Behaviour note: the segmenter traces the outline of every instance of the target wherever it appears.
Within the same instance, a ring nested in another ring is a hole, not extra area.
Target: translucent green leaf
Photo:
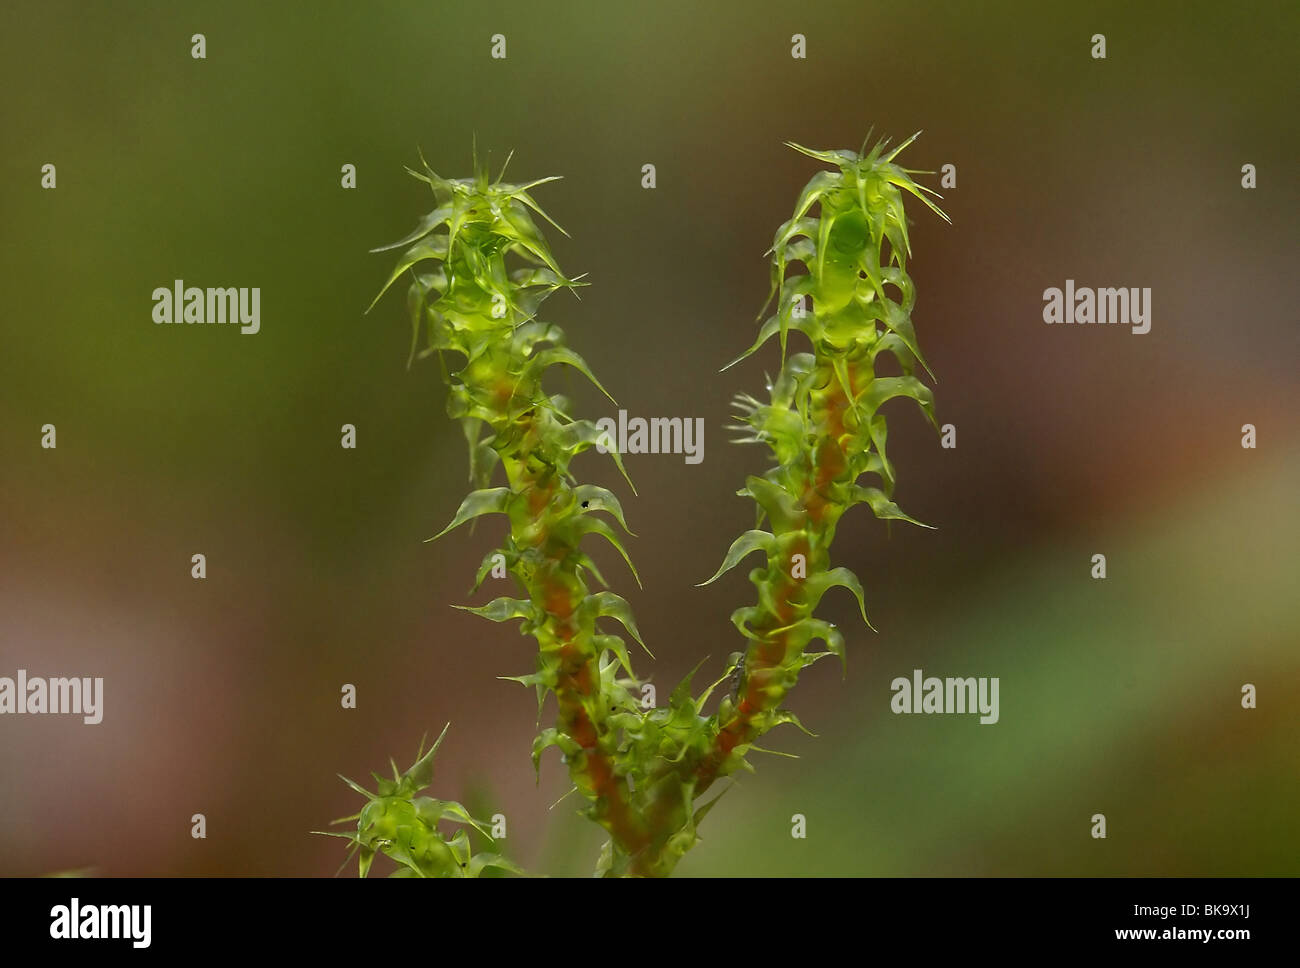
[[[693,825],[698,826],[703,820],[713,809],[719,801],[733,786],[728,786],[706,804],[696,810],[693,817]]]
[[[418,756],[417,760],[406,772],[403,778],[412,783],[412,792],[424,789],[432,782],[434,759],[451,723],[447,723],[435,742],[429,750],[421,756]]]
[[[780,320],[778,316],[772,316],[763,325],[755,342],[745,351],[723,366],[719,372],[723,372],[743,361],[756,352],[777,332],[780,325]]]
[[[635,674],[631,666],[629,653],[623,639],[616,635],[599,634],[592,637],[592,643],[598,649],[611,652],[629,677]]]
[[[409,268],[426,259],[442,260],[447,257],[448,250],[446,237],[440,235],[419,242],[402,255],[390,276],[365,312],[370,312],[395,281]]]
[[[540,759],[544,751],[549,748],[555,746],[559,747],[566,756],[573,756],[581,751],[579,744],[567,735],[552,727],[548,727],[540,732],[534,741],[532,749],[532,758],[536,773],[540,768]]]
[[[845,149],[823,150],[810,149],[796,143],[787,141],[785,145],[809,157],[834,165],[841,166],[852,165],[860,159],[856,152]]]
[[[691,683],[694,676],[707,660],[707,656],[699,661],[679,682],[672,692],[669,699],[669,707],[687,709],[693,714],[697,712],[696,703],[691,694]]]
[[[371,849],[363,846],[359,850],[359,877],[363,879],[367,877],[374,857],[376,852]]]
[[[540,352],[533,357],[533,362],[539,369],[543,370],[553,365],[564,364],[571,366],[582,374],[613,403],[618,404],[594,375],[585,360],[575,352],[565,347],[551,347]]]
[[[431,827],[442,821],[450,821],[471,826],[488,839],[492,839],[489,833],[480,822],[471,817],[465,807],[455,801],[445,801],[424,797],[414,801],[417,816]]]
[[[615,441],[608,431],[589,420],[577,420],[565,426],[556,436],[557,444],[571,454],[576,454],[599,443],[613,459],[618,469],[635,495],[636,490],[627,474]]]
[[[421,238],[441,225],[446,223],[452,211],[451,206],[441,206],[434,211],[422,217],[415,230],[396,242],[369,250],[372,253],[376,253],[393,250],[410,244]]]
[[[792,724],[802,732],[811,737],[816,737],[817,735],[806,728],[795,714],[789,710],[781,709],[775,712],[772,717],[772,725]]]
[[[823,620],[809,617],[800,620],[772,634],[779,632],[794,640],[803,642],[805,646],[809,641],[820,640],[825,642],[830,652],[840,658],[846,670],[846,659],[843,635],[836,626]]]
[[[895,147],[887,154],[883,154],[879,160],[879,164],[886,164],[890,162],[903,150],[914,142],[923,131],[919,130]],[[882,142],[881,146],[882,150],[885,142]]]
[[[749,623],[761,617],[761,613],[758,608],[751,606],[745,606],[735,610],[730,617],[732,623],[746,638],[757,641],[762,639],[749,628]]]
[[[483,606],[477,607],[454,605],[452,607],[486,618],[494,622],[502,622],[520,618],[531,619],[535,618],[535,607],[530,601],[505,597],[499,597]]]
[[[818,227],[818,220],[809,218],[794,218],[781,225],[776,234],[772,247],[768,250],[767,255],[780,254],[782,250],[788,247],[792,240],[801,237],[814,237]]]
[[[492,868],[499,869],[517,875],[522,876],[526,873],[513,863],[496,853],[481,853],[474,856],[469,860],[467,871],[469,877],[479,877],[485,869]]]
[[[701,694],[695,701],[695,709],[697,713],[701,713],[708,699],[719,686],[730,679],[736,672],[739,662],[743,661],[743,653],[733,653],[731,660],[722,676],[705,688]]]
[[[785,488],[766,478],[751,476],[746,479],[745,492],[755,500],[772,523],[774,531],[787,532],[797,530],[803,525],[803,515],[797,505],[796,500]]]
[[[878,488],[864,487],[854,484],[850,490],[850,504],[868,503],[876,517],[880,519],[893,519],[902,520],[924,528],[930,529],[934,528],[907,515]]]
[[[510,557],[506,552],[500,549],[493,549],[485,555],[476,573],[475,580],[469,594],[476,592],[491,572],[499,557],[509,568]]]
[[[815,203],[819,201],[823,196],[838,187],[842,180],[842,175],[838,172],[822,171],[815,174],[805,186],[797,201],[793,218],[797,220],[803,218]]]
[[[857,403],[864,408],[869,416],[874,414],[887,400],[901,396],[913,399],[919,406],[931,424],[937,427],[937,423],[934,413],[934,400],[932,391],[912,375],[898,377],[879,377],[872,381],[858,398]]]
[[[437,534],[426,540],[426,543],[436,540],[467,521],[485,514],[506,512],[511,493],[509,487],[498,487],[496,488],[474,491],[465,498],[450,524]]]
[[[616,496],[605,488],[592,485],[579,485],[573,489],[574,497],[584,512],[606,511],[611,514],[624,530],[630,535],[636,536],[627,526],[621,504]]]
[[[581,574],[582,569],[588,571],[603,588],[609,588],[609,583],[605,579],[593,560],[586,553],[579,551],[574,551],[574,558],[575,566]]]
[[[631,571],[639,587],[641,586],[639,575],[620,539],[610,526],[603,519],[583,517],[576,522],[575,527],[581,534],[594,533],[606,539],[619,553]]]
[[[776,539],[774,534],[761,530],[751,530],[744,533],[734,541],[727,553],[721,566],[713,576],[705,581],[696,585],[700,587],[711,584],[753,552],[760,550],[770,553],[774,547]]]
[[[951,223],[949,216],[936,205],[923,191],[923,187],[919,185],[899,169],[887,176],[891,183],[907,191],[919,199],[936,214],[946,222]],[[925,188],[924,191],[929,192],[939,197],[938,193]]]
[[[747,747],[749,751],[778,756],[793,759],[801,758],[796,754],[764,748],[750,742]]]
[[[348,786],[356,792],[369,799],[376,799],[375,794],[372,794],[350,779],[339,774],[340,779]]]
[[[826,572],[809,576],[805,581],[809,600],[814,606],[831,587],[845,587],[853,593],[858,602],[863,620],[868,626],[875,630],[867,617],[863,588],[856,574],[847,568],[839,567]]]
[[[883,304],[885,308],[883,320],[890,330],[897,334],[911,353],[933,379],[933,375],[919,348],[913,325],[909,314],[905,312],[896,304],[887,299]]]
[[[597,617],[609,617],[619,621],[633,638],[649,653],[639,632],[629,603],[622,597],[611,591],[602,591],[590,596],[588,600],[592,606]]]

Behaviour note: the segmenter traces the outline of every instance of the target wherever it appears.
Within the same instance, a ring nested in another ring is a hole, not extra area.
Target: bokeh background
[[[790,704],[818,734],[767,738],[800,759],[763,758],[710,817],[681,874],[1154,875],[1300,872],[1299,442],[1295,295],[1297,6],[1289,3],[671,3],[7,3],[0,14],[0,269],[5,286],[0,391],[0,674],[104,676],[104,724],[59,717],[0,718],[0,873],[333,875],[342,843],[309,834],[358,804],[335,774],[365,777],[449,722],[435,792],[510,819],[506,853],[533,872],[589,873],[602,838],[574,813],[557,753],[547,755],[537,784],[528,758],[536,711],[530,692],[496,678],[532,669],[531,639],[456,611],[499,521],[426,545],[467,491],[465,453],[433,361],[405,370],[409,330],[400,294],[362,316],[392,262],[367,250],[401,237],[430,206],[427,188],[402,173],[419,149],[446,176],[468,173],[472,142],[519,178],[564,175],[537,195],[572,237],[550,236],[562,267],[591,275],[581,300],[556,295],[546,309],[631,415],[705,417],[705,461],[629,456],[640,497],[625,496],[645,590],[596,550],[658,657],[637,666],[666,689],[707,653],[712,673],[739,644],[727,615],[753,596],[742,570],[698,589],[753,511],[733,493],[765,453],[725,442],[729,397],[761,388],[775,348],[720,376],[718,367],[750,342],[768,281],[762,253],[816,165],[781,143],[857,148],[866,133],[922,136],[904,157],[915,168],[957,165],[958,187],[944,193],[952,227],[914,206],[915,325],[936,373],[939,418],[959,428],[949,451],[905,401],[889,405],[900,504],[939,530],[887,529],[862,509],[843,524],[835,554],[864,578],[877,635],[861,627],[848,596],[828,598],[824,614],[849,630],[848,677],[830,662],[809,670]],[[1001,720],[891,715],[889,681],[912,671],[1001,677]],[[197,286],[261,286],[262,332],[153,325],[150,292],[178,278]],[[1042,290],[1065,282],[1153,289],[1152,331],[1043,325]],[[585,480],[622,487],[594,452],[577,465]],[[570,390],[592,418],[613,410],[575,379]],[[359,709],[339,708],[343,682],[357,684]],[[341,424],[358,426],[358,449],[339,448]],[[1109,578],[1089,578],[1092,554],[1107,554]],[[807,840],[788,836],[793,812],[808,816]],[[193,553],[207,554],[208,580],[190,579]],[[58,425],[58,450],[39,447],[45,422]],[[792,33],[807,35],[808,59],[790,58]],[[208,839],[190,839],[194,812],[207,814]],[[1258,686],[1259,709],[1240,709],[1245,682]],[[190,59],[192,33],[206,34],[207,60]],[[1088,836],[1095,812],[1108,816],[1107,840]],[[57,164],[57,190],[39,188],[44,163]],[[496,32],[507,35],[507,60],[487,56]],[[342,164],[357,165],[357,190],[340,188]],[[642,164],[657,165],[658,188],[640,188]],[[1258,189],[1240,188],[1244,163],[1258,166]],[[1258,449],[1239,446],[1245,422],[1258,426]],[[1096,32],[1107,35],[1108,59],[1088,55]]]

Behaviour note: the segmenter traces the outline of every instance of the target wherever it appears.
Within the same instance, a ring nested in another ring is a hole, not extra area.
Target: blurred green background
[[[509,817],[508,855],[538,873],[589,873],[602,840],[575,812],[555,753],[533,783],[531,693],[495,678],[531,670],[531,640],[455,610],[500,522],[428,545],[467,491],[465,453],[433,361],[404,370],[410,330],[399,294],[362,316],[392,262],[366,250],[401,237],[431,205],[426,187],[402,173],[419,149],[443,175],[468,174],[472,141],[519,179],[561,174],[537,199],[572,235],[550,237],[561,265],[593,285],[546,308],[631,415],[705,417],[705,461],[629,456],[640,498],[625,495],[644,592],[609,555],[597,560],[634,607],[656,660],[636,663],[664,690],[707,653],[711,673],[740,645],[727,615],[753,597],[742,570],[699,590],[753,510],[732,494],[765,454],[726,443],[728,399],[778,365],[775,348],[720,376],[718,367],[750,343],[768,281],[762,253],[816,165],[781,144],[857,148],[869,127],[898,139],[925,130],[903,159],[918,169],[957,165],[958,187],[944,192],[952,227],[913,207],[917,331],[936,373],[939,420],[958,426],[958,448],[949,451],[906,404],[890,405],[901,506],[939,530],[886,529],[863,510],[845,520],[835,554],[863,577],[877,635],[860,626],[846,594],[824,608],[849,634],[848,678],[829,662],[808,671],[791,705],[820,738],[776,733],[767,742],[801,759],[764,758],[711,815],[681,874],[1171,875],[1300,872],[1299,440],[1295,309],[1296,5],[1196,3],[537,3],[89,4],[24,2],[0,11],[0,261],[5,287],[0,377],[0,672],[105,677],[104,724],[59,717],[0,718],[0,875],[89,867],[102,874],[333,874],[341,842],[309,835],[358,805],[335,773],[363,777],[449,722],[435,792]],[[1070,277],[1081,285],[1152,287],[1152,332],[1042,324],[1042,291]],[[262,331],[153,325],[150,292],[180,277],[193,286],[261,286]],[[891,715],[889,681],[916,668],[937,676],[1000,676],[1001,720]],[[604,457],[580,460],[582,477],[620,489]],[[592,418],[614,410],[575,380],[571,391]],[[359,709],[339,708],[343,682],[357,684]],[[40,448],[41,424],[57,424],[58,450]],[[1258,686],[1259,709],[1239,708],[1244,682]],[[1092,554],[1107,554],[1109,578],[1089,578]],[[193,553],[207,554],[208,580],[190,579]],[[357,450],[339,448],[341,424],[358,427]],[[808,816],[808,839],[788,836],[794,812]],[[807,35],[807,60],[790,58],[792,33]],[[508,58],[489,59],[493,33],[506,34]],[[1108,816],[1108,840],[1088,836],[1096,812]],[[357,165],[357,190],[340,188],[341,165]],[[1258,426],[1258,450],[1240,448],[1245,422]],[[1258,189],[1239,187],[1244,163],[1258,166]],[[207,814],[208,839],[190,839],[195,812]],[[57,164],[57,190],[39,188],[45,163]],[[1096,32],[1107,35],[1108,59],[1088,56]],[[189,56],[194,32],[206,34],[207,60]],[[639,187],[644,163],[657,165],[658,188]]]

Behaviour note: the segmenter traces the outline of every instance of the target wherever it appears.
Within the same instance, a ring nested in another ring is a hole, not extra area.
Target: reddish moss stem
[[[604,709],[599,707],[600,659],[598,650],[583,642],[584,632],[573,623],[577,606],[587,597],[587,588],[567,562],[573,549],[551,541],[544,531],[533,536],[533,545],[544,557],[545,563],[538,572],[555,578],[520,582],[533,600],[539,603],[548,620],[544,623],[556,637],[554,656],[558,664],[553,690],[557,701],[556,729],[580,749],[567,757],[567,767],[575,787],[593,804],[593,816],[623,853],[630,856],[642,850],[648,842],[644,824],[633,808],[627,781],[615,768],[616,737],[608,725]],[[529,508],[540,515],[549,503],[569,501],[571,489],[567,483],[551,475],[544,479],[528,471],[529,444],[538,445],[542,438],[530,427],[518,460],[506,461],[507,470],[518,469],[518,473],[510,475],[513,490],[527,496]],[[539,645],[546,646],[545,638],[539,635]]]

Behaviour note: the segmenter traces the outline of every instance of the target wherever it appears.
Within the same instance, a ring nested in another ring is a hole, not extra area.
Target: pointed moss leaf
[[[631,636],[649,653],[639,632],[630,604],[622,597],[611,591],[602,591],[590,596],[596,616],[613,618],[621,623]]]
[[[802,732],[811,737],[816,737],[817,735],[806,728],[794,713],[784,709],[780,709],[773,714],[771,722],[773,726],[780,725],[788,723],[793,725]]]
[[[412,784],[412,792],[422,790],[432,782],[434,759],[451,723],[447,723],[437,739],[428,752],[417,758],[416,762],[406,771],[403,778]]]
[[[562,274],[538,228],[524,206],[513,202],[501,207],[501,223],[499,229],[502,235],[513,240],[522,252],[532,256],[558,275]]]
[[[773,245],[766,254],[770,255],[774,254],[779,255],[788,248],[793,241],[800,238],[806,239],[816,235],[819,220],[810,218],[794,218],[783,224],[777,231]]]
[[[897,334],[892,332],[886,332],[880,336],[870,352],[870,360],[874,367],[880,354],[887,352],[893,355],[905,375],[913,375],[918,362],[920,362]]]
[[[435,236],[416,243],[402,255],[390,276],[366,310],[368,314],[392,285],[408,269],[425,259],[444,260],[448,253],[447,239],[442,236]]]
[[[559,344],[564,338],[563,330],[554,324],[537,320],[531,320],[516,327],[512,338],[515,351],[524,357],[531,356],[535,347],[544,344]]]
[[[352,780],[339,774],[340,779],[347,785],[356,792],[369,799],[373,800],[377,797]]]
[[[359,851],[359,877],[363,879],[367,877],[375,854],[375,850],[362,846]]]
[[[526,686],[531,686],[535,688],[538,702],[537,719],[539,724],[547,692],[554,688],[555,678],[553,674],[534,673],[529,675],[516,677],[506,676],[496,677],[503,680],[517,682]]]
[[[637,491],[628,476],[615,442],[608,431],[591,421],[583,419],[575,421],[565,426],[556,436],[558,445],[572,454],[576,454],[599,443],[613,459],[618,469],[635,495]]]
[[[760,747],[752,743],[747,746],[749,751],[793,759],[799,759],[798,755],[781,751]]]
[[[787,141],[785,145],[809,157],[831,164],[843,167],[854,163],[859,160],[859,156],[854,152],[846,149],[820,150],[810,149],[796,143]]]
[[[854,572],[847,568],[839,567],[823,573],[810,576],[806,581],[809,600],[815,604],[831,587],[844,587],[851,591],[857,600],[863,621],[871,627],[865,608],[864,592],[860,581]]]
[[[760,530],[751,530],[744,533],[734,541],[727,553],[722,564],[716,573],[704,582],[698,583],[697,588],[713,583],[752,552],[760,550],[770,553],[775,545],[776,538],[772,533]]]
[[[881,478],[886,496],[891,496],[895,483],[895,477],[892,466],[886,454],[887,432],[887,424],[883,415],[877,415],[869,421],[869,433],[873,447],[879,460],[879,465],[876,471]]]
[[[411,318],[412,330],[411,342],[408,354],[407,366],[409,370],[416,356],[428,289],[418,278],[409,287],[407,300],[409,313]]]
[[[500,680],[516,682],[529,687],[542,684],[546,684],[547,680],[541,673],[532,673],[524,676],[497,676]]]
[[[901,377],[881,377],[872,381],[858,399],[859,405],[863,406],[869,416],[874,414],[889,399],[900,396],[907,397],[916,401],[931,424],[937,426],[934,410],[933,392],[916,378],[911,376]]]
[[[454,605],[452,607],[486,618],[494,622],[502,622],[514,619],[531,619],[535,617],[535,607],[530,601],[505,597],[499,597],[483,606],[477,607]]]
[[[431,827],[444,820],[471,826],[489,840],[493,839],[481,823],[473,818],[462,804],[452,801],[443,801],[430,798],[421,798],[415,802],[418,816]]]
[[[536,181],[515,191],[517,197],[536,213],[555,228],[562,234],[568,237],[569,233],[545,212],[526,190],[535,186],[562,179],[562,176],[551,176]]]
[[[588,571],[602,587],[608,588],[609,584],[592,559],[586,554],[577,550],[574,554],[574,560],[577,568]]]
[[[508,487],[498,487],[489,489],[474,491],[465,498],[450,524],[437,534],[425,541],[434,541],[468,521],[483,515],[493,513],[505,513],[512,493]]]
[[[933,379],[934,375],[919,348],[913,325],[909,314],[905,312],[896,304],[886,299],[884,304],[886,308],[884,322],[893,332],[897,334],[909,351]]]
[[[523,876],[525,871],[499,854],[493,853],[479,853],[471,858],[468,863],[467,872],[469,877],[479,877],[485,869],[498,869],[519,876]]]
[[[540,732],[534,741],[532,749],[532,759],[536,772],[540,767],[540,759],[544,751],[553,746],[558,746],[566,756],[570,757],[581,751],[579,744],[571,738],[553,727],[548,727]]]
[[[728,786],[706,804],[698,808],[695,812],[693,818],[694,825],[698,826],[703,819],[711,812],[720,800],[733,786]]]
[[[641,586],[639,575],[620,539],[610,526],[603,519],[583,517],[575,524],[575,528],[582,534],[594,533],[604,538],[617,550],[631,571],[639,587]]]
[[[605,488],[592,485],[578,485],[573,491],[575,499],[584,512],[605,511],[611,514],[627,534],[636,536],[627,526],[621,504],[616,496]]]
[[[447,221],[452,211],[450,206],[441,206],[434,211],[422,217],[416,228],[405,237],[395,242],[369,250],[372,253],[376,253],[393,250],[413,243]]]
[[[761,328],[758,336],[753,344],[745,351],[722,367],[719,372],[723,372],[740,363],[759,350],[771,337],[777,333],[782,321],[779,314],[769,318]]]
[[[537,367],[543,370],[553,365],[567,364],[580,372],[606,397],[613,403],[617,403],[595,376],[583,358],[573,351],[565,347],[551,347],[540,352],[532,359]]]
[[[695,708],[697,713],[701,713],[708,699],[719,686],[731,678],[734,673],[735,667],[734,662],[729,664],[722,676],[705,688],[701,694],[695,701]]]
[[[500,549],[493,549],[486,554],[477,570],[474,583],[468,594],[476,592],[491,572],[496,563],[496,559],[500,556],[508,565],[511,557],[504,551]]]
[[[616,635],[598,634],[593,637],[592,642],[597,649],[608,651],[613,654],[624,671],[630,676],[634,675],[626,645],[622,638]]]
[[[708,659],[707,655],[697,663],[683,678],[674,689],[670,696],[669,706],[673,708],[688,708],[692,713],[696,713],[696,703],[691,694],[691,683],[694,676]]]
[[[887,179],[893,184],[907,191],[922,201],[929,208],[946,222],[951,223],[950,217],[933,202],[917,183],[899,169],[897,174],[891,174]],[[937,192],[930,192],[939,197]]]
[[[324,831],[318,831],[314,830],[309,832],[315,835],[321,835],[346,839],[351,843],[357,843],[357,837],[355,833],[348,833]],[[332,821],[332,823],[344,822],[344,820],[355,819],[355,817],[336,821]]]
[[[484,422],[476,417],[465,417],[460,421],[469,449],[469,478],[471,483],[480,489],[486,489],[493,470],[500,459],[498,454],[492,446],[491,438],[479,440]]]
[[[752,605],[736,609],[730,617],[732,623],[746,638],[757,641],[761,638],[749,628],[749,623],[761,616],[760,610]]]
[[[837,186],[842,178],[839,174],[826,171],[822,171],[813,176],[805,187],[796,204],[794,219],[799,219],[806,215],[810,208],[815,203],[825,194]]]
[[[848,365],[846,360],[841,356],[837,355],[832,358],[832,363],[835,376],[844,395],[848,398],[852,398],[853,394],[851,378],[848,371]]]
[[[764,511],[773,525],[773,531],[789,532],[798,529],[801,525],[802,512],[797,508],[795,498],[781,486],[763,477],[750,476],[746,480],[746,491]]]
[[[802,642],[805,646],[809,641],[818,640],[825,641],[830,652],[839,657],[846,668],[846,659],[843,635],[835,625],[820,619],[812,618],[804,618],[776,632],[785,634],[790,641]]]
[[[877,518],[902,520],[924,528],[934,530],[933,526],[928,525],[913,518],[905,513],[878,488],[855,485],[850,489],[850,504],[867,503]]]

